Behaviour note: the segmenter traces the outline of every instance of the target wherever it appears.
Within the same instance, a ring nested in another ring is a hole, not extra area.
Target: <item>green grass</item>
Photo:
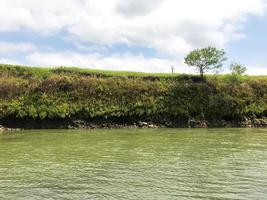
[[[144,77],[149,76],[162,77],[174,77],[180,74],[160,73],[146,73],[142,72],[122,71],[101,70],[92,69],[88,69],[75,67],[63,67],[65,66],[57,67],[42,67],[26,66],[14,65],[0,64],[0,71],[6,71],[4,70],[14,71],[16,70],[20,72],[28,72],[33,74],[42,76],[47,75],[56,71],[84,74],[92,74],[110,76],[123,76]]]
[[[157,77],[174,77],[180,75],[180,74],[162,73],[151,73],[139,72],[125,71],[121,71],[103,70],[89,69],[74,67],[60,67],[58,68],[53,68],[53,69],[70,72],[84,74],[98,74],[108,76],[118,76],[137,77],[146,77],[150,76]]]
[[[266,116],[267,106],[266,102],[267,86],[267,76],[244,76],[222,75],[205,75],[205,80],[201,79],[199,75],[146,73],[96,70],[67,67],[56,68],[54,67],[35,67],[4,65],[0,65],[0,120],[6,118],[25,119],[29,118],[34,119],[60,119],[75,118],[79,119],[102,118],[135,118],[138,120],[153,118],[159,120],[171,117],[178,119],[188,119],[192,118],[201,119],[240,119],[244,116]]]
[[[38,76],[43,76],[41,77],[47,76],[52,73],[51,69],[53,68],[47,67],[40,67],[26,66],[16,65],[0,64],[0,71],[1,73],[8,72],[8,73],[20,76],[21,75],[27,75],[32,74]]]
[[[167,78],[171,78],[181,76],[186,74],[181,74],[173,73],[175,74],[167,73],[146,73],[142,72],[122,71],[116,71],[89,69],[74,67],[63,67],[65,66],[57,67],[42,67],[26,66],[16,65],[0,64],[0,72],[7,72],[18,75],[18,76],[23,75],[28,75],[30,74],[42,77],[46,77],[53,73],[71,73],[85,75],[90,75],[113,76],[138,77],[152,77]],[[255,76],[254,76],[245,75],[240,77],[244,80],[253,79],[267,80],[267,75]],[[224,74],[218,75],[207,74],[206,77],[211,78],[217,78],[222,80],[228,78],[232,75],[228,74]],[[197,76],[195,75],[190,75],[193,76]]]

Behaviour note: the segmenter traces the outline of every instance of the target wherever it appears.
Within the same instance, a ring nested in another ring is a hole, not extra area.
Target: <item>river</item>
[[[9,200],[55,199],[180,199],[267,199],[267,129],[136,129],[115,130],[36,130],[0,133],[0,199]]]

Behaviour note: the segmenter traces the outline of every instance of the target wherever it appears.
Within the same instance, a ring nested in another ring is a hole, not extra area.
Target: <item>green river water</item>
[[[139,129],[123,129],[119,130],[36,130],[13,132],[0,132],[0,200],[63,199],[138,199],[142,200],[149,199],[267,199],[267,129],[153,129],[149,130]]]

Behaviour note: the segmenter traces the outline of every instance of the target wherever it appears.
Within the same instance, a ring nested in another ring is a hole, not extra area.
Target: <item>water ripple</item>
[[[200,130],[168,129],[158,130],[107,130],[85,131],[27,131],[11,134],[0,134],[0,199],[14,200],[45,199],[172,199],[267,199],[267,129],[222,129]]]

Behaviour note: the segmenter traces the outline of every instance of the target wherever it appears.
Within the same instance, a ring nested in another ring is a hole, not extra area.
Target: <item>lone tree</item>
[[[203,77],[205,72],[209,70],[213,70],[220,69],[222,66],[223,62],[227,60],[227,59],[225,56],[225,51],[222,49],[218,49],[214,47],[206,47],[208,48],[198,49],[197,49],[191,52],[186,56],[185,61],[186,64],[192,67],[195,67],[199,72],[201,77]]]
[[[172,74],[174,74],[175,66],[173,64],[171,67]]]
[[[240,75],[244,74],[247,70],[247,69],[244,65],[237,63],[232,63],[230,66],[231,73],[234,75]]]

